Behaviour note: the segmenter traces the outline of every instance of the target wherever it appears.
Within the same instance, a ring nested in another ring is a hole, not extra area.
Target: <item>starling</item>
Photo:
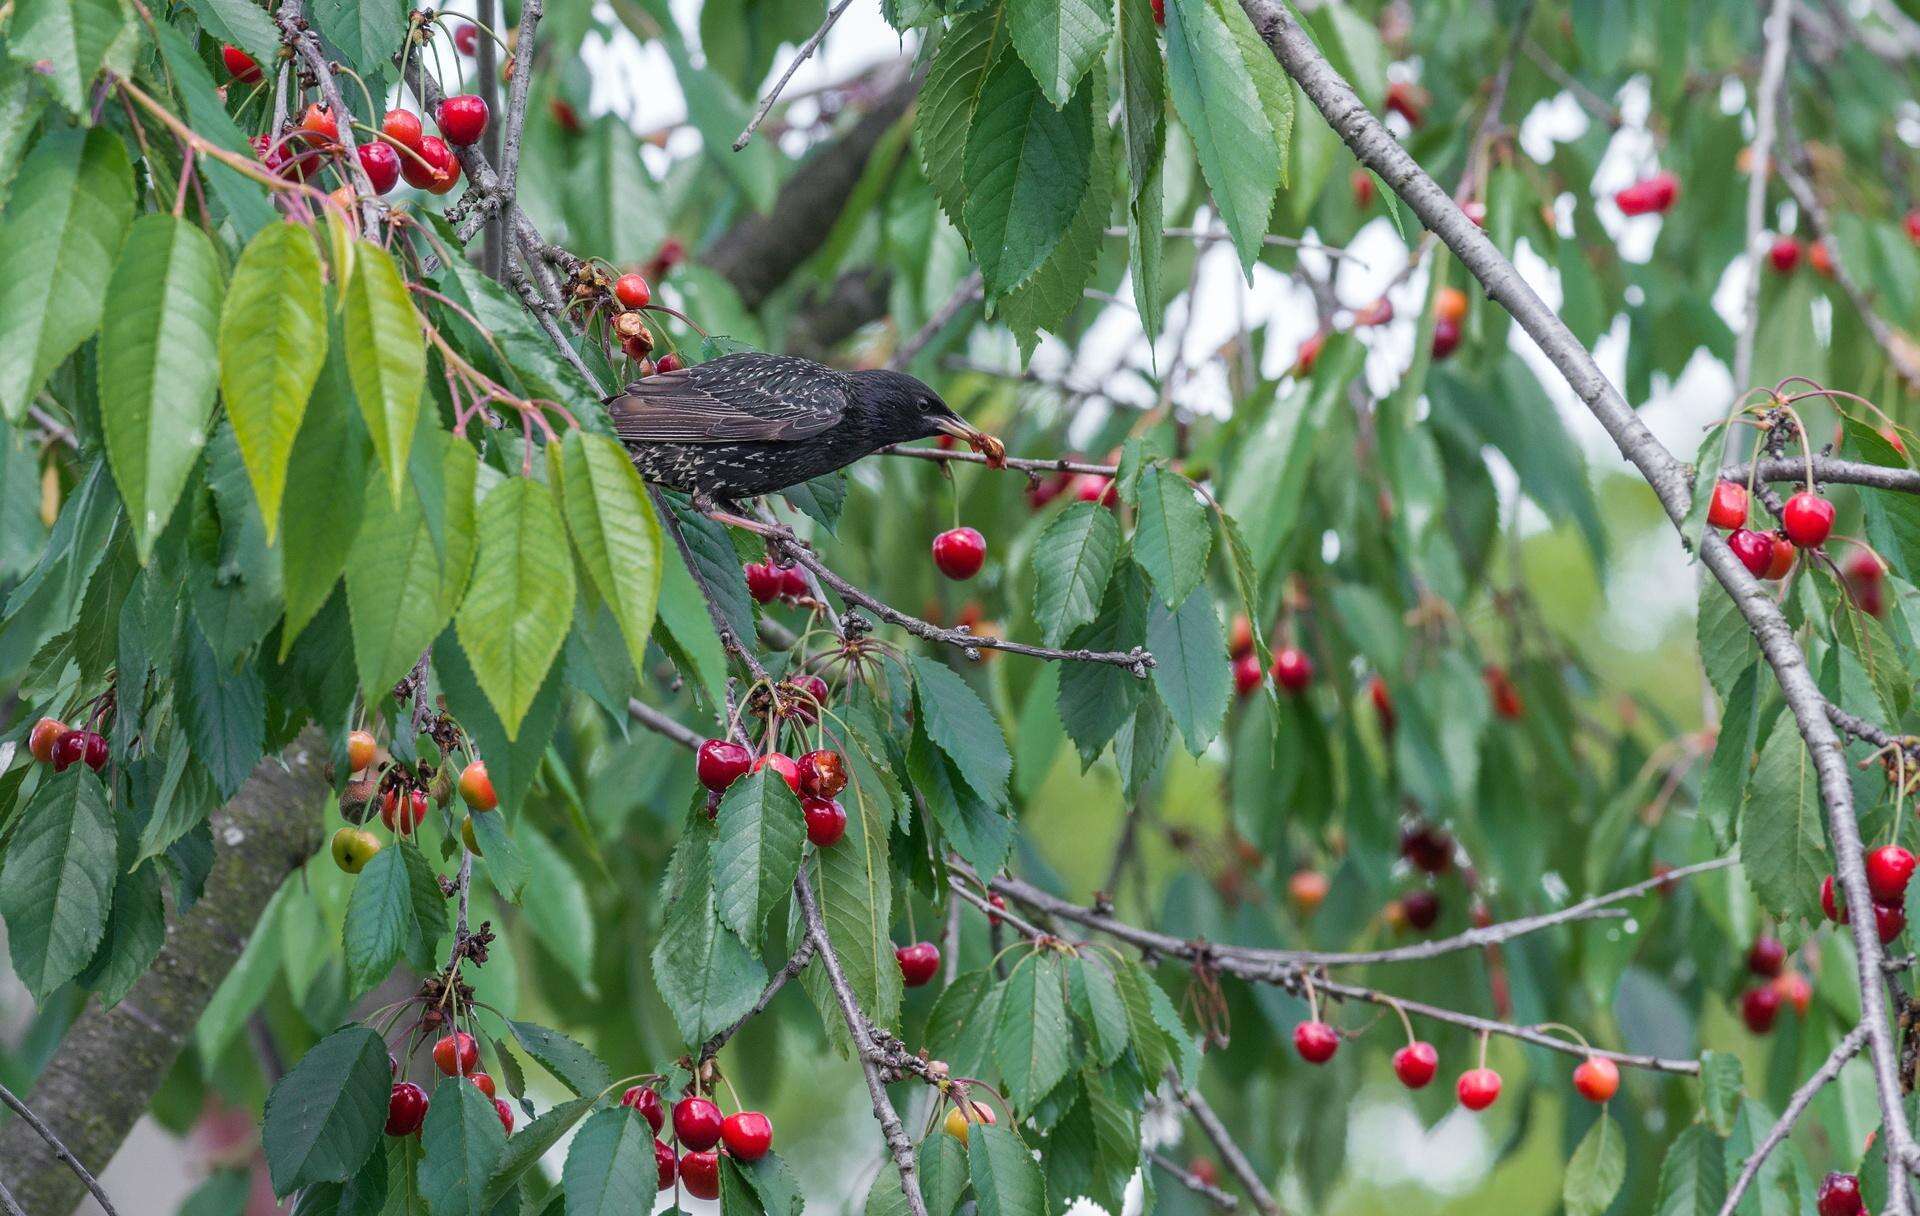
[[[996,462],[1003,456],[1002,444],[957,416],[930,387],[910,375],[888,370],[841,372],[804,358],[758,353],[740,353],[637,380],[606,401],[613,427],[645,480],[689,493],[703,511],[734,500],[779,491],[841,468],[888,445],[945,434],[960,438]]]

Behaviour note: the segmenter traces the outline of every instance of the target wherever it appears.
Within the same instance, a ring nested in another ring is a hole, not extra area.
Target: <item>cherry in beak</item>
[[[937,419],[935,423],[939,430],[966,442],[970,447],[984,455],[989,466],[996,468],[1005,467],[1005,446],[996,438],[968,424],[958,417],[950,416]]]

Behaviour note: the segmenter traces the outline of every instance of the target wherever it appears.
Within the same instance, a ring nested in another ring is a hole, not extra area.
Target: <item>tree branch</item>
[[[0,1083],[0,1102],[10,1109],[38,1135],[57,1159],[79,1179],[109,1216],[119,1216],[109,1196],[96,1178],[67,1147],[51,1128],[6,1086]]]
[[[1813,460],[1814,477],[1817,482],[1858,485],[1873,488],[1920,494],[1920,471],[1905,467],[1884,466],[1826,456],[1814,455]],[[1801,457],[1773,457],[1760,460],[1757,480],[1771,482],[1801,482],[1806,474],[1807,462]],[[1750,466],[1743,464],[1725,469],[1720,476],[1724,479],[1746,484]]]
[[[717,1032],[702,1045],[698,1059],[703,1062],[713,1057],[752,1019],[765,1011],[780,991],[810,963],[816,951],[816,943],[808,936],[797,946],[784,966],[770,980],[753,1006],[729,1026]]]
[[[1764,221],[1767,184],[1772,171],[1778,98],[1790,42],[1792,0],[1773,0],[1770,12],[1763,26],[1764,56],[1755,104],[1756,136],[1746,204],[1745,246],[1749,270],[1743,326],[1738,336],[1733,369],[1734,392],[1743,391],[1750,381],[1759,318],[1760,288],[1763,272],[1760,243]]]
[[[1200,1094],[1184,1086],[1175,1070],[1169,1067],[1166,1077],[1177,1097],[1218,1152],[1228,1169],[1240,1183],[1263,1216],[1284,1216],[1283,1211],[1259,1175],[1210,1106]]]
[[[761,102],[755,113],[732,145],[732,150],[738,152],[745,148],[797,70],[816,50],[834,25],[850,5],[853,0],[841,0],[828,13],[824,21],[800,47],[786,70]]]
[[[360,201],[362,221],[366,232],[372,234],[382,209],[359,157],[352,129],[352,111],[346,104],[324,53],[307,25],[302,0],[281,0],[275,21],[283,40],[304,67],[316,77],[316,85],[337,126],[341,157]],[[380,115],[370,115],[370,121],[378,122]]]
[[[1182,1167],[1167,1155],[1159,1150],[1148,1150],[1146,1155],[1151,1162],[1170,1175],[1181,1185],[1206,1199],[1221,1211],[1232,1212],[1240,1205],[1237,1197]]]
[[[1866,1041],[1867,1033],[1864,1025],[1857,1025],[1842,1038],[1822,1065],[1790,1097],[1781,1115],[1747,1158],[1740,1173],[1728,1190],[1717,1216],[1732,1216],[1742,1197],[1757,1175],[1767,1157],[1788,1135],[1797,1121],[1820,1091],[1837,1077],[1843,1066],[1859,1052]]]

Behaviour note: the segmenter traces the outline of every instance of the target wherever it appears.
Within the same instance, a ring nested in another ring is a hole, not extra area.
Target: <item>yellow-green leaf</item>
[[[473,580],[455,619],[456,634],[473,667],[475,676],[512,739],[565,639],[570,624],[575,593],[573,566],[562,540],[563,525],[551,496],[541,484],[516,476],[497,486],[480,505],[478,520],[478,557]]]
[[[414,433],[427,364],[418,321],[404,279],[387,251],[364,240],[354,245],[353,268],[344,288],[346,349],[349,375],[392,496],[399,498],[406,476],[408,449]]]
[[[623,449],[608,437],[576,430],[568,433],[561,450],[561,500],[568,528],[589,578],[611,608],[621,630],[636,672],[646,672],[646,653],[660,592],[662,533],[646,489]]]

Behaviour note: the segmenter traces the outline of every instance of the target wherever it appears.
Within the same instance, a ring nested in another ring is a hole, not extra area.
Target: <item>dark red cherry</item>
[[[672,1109],[673,1132],[682,1146],[697,1152],[709,1149],[720,1142],[723,1119],[718,1106],[709,1099],[695,1095],[689,1095],[676,1103]]]
[[[1747,957],[1747,967],[1753,974],[1769,978],[1779,975],[1785,964],[1787,951],[1783,943],[1769,935],[1761,934],[1754,939]]]
[[[1297,1024],[1293,1031],[1293,1043],[1299,1055],[1309,1063],[1321,1064],[1331,1059],[1337,1051],[1340,1041],[1338,1033],[1327,1023],[1315,1019]]]
[[[427,1094],[419,1085],[411,1082],[401,1082],[393,1085],[390,1094],[389,1109],[385,1129],[387,1135],[399,1137],[412,1134],[420,1128],[428,1109],[429,1101]]]
[[[1419,1089],[1431,1082],[1437,1072],[1438,1058],[1436,1049],[1429,1043],[1422,1041],[1415,1041],[1397,1050],[1392,1057],[1391,1062],[1394,1072],[1403,1085],[1410,1089]]]
[[[624,1091],[620,1101],[622,1105],[635,1109],[645,1118],[657,1135],[662,1131],[666,1114],[658,1091],[648,1086],[635,1086]]]
[[[939,967],[940,955],[938,948],[931,942],[924,941],[896,948],[895,955],[902,974],[903,983],[908,987],[921,987],[933,978]]]
[[[1764,577],[1772,561],[1773,548],[1770,536],[1762,531],[1740,528],[1731,532],[1726,539],[1726,543],[1736,556],[1755,578]]]
[[[750,771],[753,765],[753,756],[745,746],[728,740],[708,739],[700,745],[696,753],[696,767],[698,779],[703,786],[714,792],[724,791],[736,780]]]
[[[844,836],[847,823],[846,811],[835,800],[810,798],[803,798],[801,803],[808,839],[818,848],[828,848],[839,842]]]

